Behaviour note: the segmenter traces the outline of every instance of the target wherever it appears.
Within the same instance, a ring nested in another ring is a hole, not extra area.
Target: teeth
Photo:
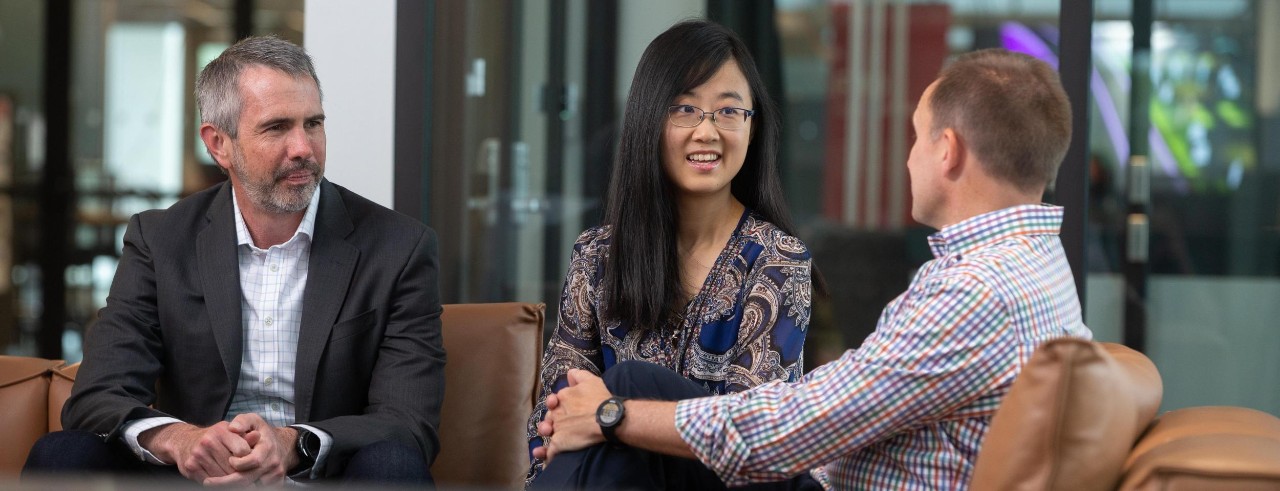
[[[708,162],[718,160],[720,156],[713,154],[693,154],[688,156],[689,160],[704,162]]]

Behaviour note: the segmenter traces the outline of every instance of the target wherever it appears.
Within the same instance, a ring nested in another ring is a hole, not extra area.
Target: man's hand
[[[278,485],[282,483],[288,470],[299,462],[294,443],[297,438],[297,430],[290,427],[273,427],[260,416],[253,413],[245,413],[234,418],[228,427],[230,431],[243,437],[252,450],[243,455],[236,455],[229,458],[228,463],[234,472],[221,476],[212,476],[203,480],[203,484],[212,486],[227,485],[243,486],[256,484],[265,485]]]
[[[567,374],[568,386],[547,398],[547,415],[539,425],[538,430],[541,435],[548,437],[548,444],[535,451],[534,457],[544,458],[548,464],[558,453],[579,450],[605,441],[595,417],[596,410],[602,402],[611,396],[601,378],[585,370],[572,369]]]
[[[139,435],[138,441],[141,446],[163,461],[174,463],[182,475],[190,480],[201,482],[211,478],[220,478],[236,472],[229,459],[250,455],[252,445],[241,435],[231,430],[231,425],[224,421],[207,428],[201,428],[185,423],[174,423],[148,430]]]

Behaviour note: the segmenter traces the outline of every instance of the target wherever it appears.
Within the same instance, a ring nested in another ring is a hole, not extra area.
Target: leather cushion
[[[1162,490],[1169,491],[1206,489],[1227,490],[1280,489],[1280,419],[1264,412],[1240,407],[1194,407],[1169,412],[1161,416],[1136,445],[1126,465],[1126,475],[1121,490]]]
[[[432,475],[438,486],[461,485],[489,488],[520,489],[529,464],[525,425],[533,407],[541,358],[544,304],[501,303],[497,304],[445,304],[442,317],[443,339],[447,355],[445,391],[440,430],[441,450],[432,468]]]
[[[1134,442],[1156,414],[1162,397],[1162,383],[1155,366],[1142,354],[1119,345],[1072,339],[1059,339],[1042,344],[1020,373],[993,419],[977,459],[971,484],[973,489],[1098,490],[1112,490],[1119,481],[1123,463]]]

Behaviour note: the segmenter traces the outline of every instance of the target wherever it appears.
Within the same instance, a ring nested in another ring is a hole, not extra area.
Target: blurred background
[[[747,40],[783,113],[782,179],[795,217],[833,296],[817,303],[809,345],[809,365],[831,359],[869,334],[882,307],[905,288],[916,267],[930,258],[924,239],[932,231],[911,221],[906,163],[911,115],[922,91],[951,56],[992,46],[1025,52],[1058,66],[1076,110],[1076,138],[1049,201],[1069,208],[1063,236],[1083,295],[1087,322],[1100,340],[1126,343],[1149,354],[1165,378],[1164,409],[1223,403],[1280,412],[1280,253],[1280,2],[1272,0],[473,0],[335,2],[322,0],[0,0],[0,347],[3,353],[79,360],[83,333],[104,304],[129,216],[165,205],[223,179],[199,143],[192,88],[199,69],[237,38],[270,33],[304,45],[316,58],[329,116],[329,178],[433,226],[441,235],[442,293],[446,302],[546,301],[550,333],[571,245],[579,231],[599,223],[622,107],[638,57],[653,37],[680,19],[703,17],[724,23]]]

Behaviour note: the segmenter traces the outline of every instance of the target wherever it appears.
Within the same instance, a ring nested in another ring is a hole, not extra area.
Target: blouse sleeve
[[[537,432],[537,426],[546,414],[546,396],[567,386],[567,372],[571,369],[583,369],[599,375],[603,370],[600,333],[597,323],[596,289],[600,283],[598,275],[602,244],[596,240],[597,236],[590,230],[583,233],[575,243],[560,299],[558,321],[554,332],[549,341],[543,356],[538,400],[527,423],[527,432],[531,465],[526,477],[526,486],[542,471],[543,461],[532,458],[532,450],[544,445],[544,439]]]
[[[812,298],[810,253],[800,240],[779,233],[779,240],[766,248],[757,258],[748,276],[741,301],[741,320],[738,343],[727,380],[727,392],[738,392],[774,380],[790,382],[799,381],[803,373],[803,348],[810,320]]]

